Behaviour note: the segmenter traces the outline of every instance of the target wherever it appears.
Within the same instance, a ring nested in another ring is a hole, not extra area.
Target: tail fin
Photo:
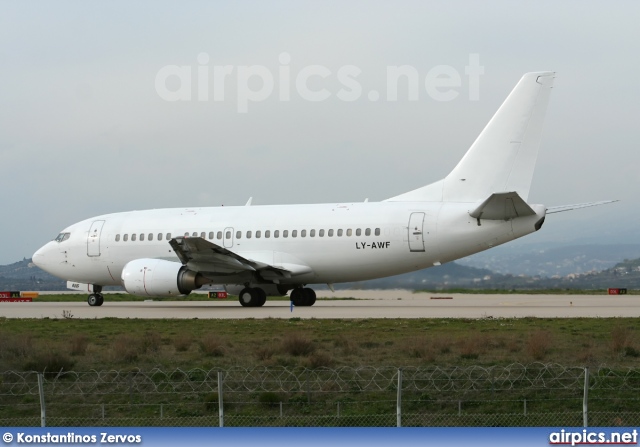
[[[551,72],[538,72],[525,74],[458,164],[444,180],[386,200],[389,201],[432,201],[473,202],[485,199],[495,192],[517,192],[520,197],[526,201],[528,196],[541,138],[542,126],[555,73]]]

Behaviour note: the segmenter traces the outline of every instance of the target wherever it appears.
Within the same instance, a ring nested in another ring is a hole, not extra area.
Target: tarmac
[[[236,299],[212,299],[208,301],[177,301],[109,302],[109,294],[105,294],[105,301],[102,307],[91,307],[85,302],[47,302],[35,300],[30,303],[0,303],[0,317],[13,318],[71,318],[88,319],[111,318],[188,319],[295,318],[339,319],[390,318],[467,318],[471,319],[494,318],[579,318],[640,317],[640,295],[584,295],[456,294],[421,292],[417,293],[403,290],[318,291],[318,300],[313,307],[292,307],[287,300],[268,301],[262,308],[246,308],[241,306]]]

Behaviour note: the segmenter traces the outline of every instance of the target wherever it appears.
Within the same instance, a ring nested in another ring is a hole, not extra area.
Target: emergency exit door
[[[408,229],[408,234],[409,248],[411,252],[423,252],[425,251],[423,235],[423,225],[425,214],[421,212],[411,213],[410,217]]]

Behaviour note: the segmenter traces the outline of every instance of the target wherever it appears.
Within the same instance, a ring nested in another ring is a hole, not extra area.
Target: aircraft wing
[[[548,207],[545,214],[550,214],[567,211],[584,208],[601,205],[611,203],[617,202],[619,200],[609,200],[605,201],[593,202],[586,203],[558,206],[552,207]]]
[[[276,282],[281,279],[312,272],[311,268],[305,265],[290,263],[281,263],[277,266],[260,260],[260,253],[254,253],[250,258],[244,257],[228,249],[199,237],[177,237],[170,240],[169,243],[182,263],[191,269],[198,272],[220,274],[229,274],[243,272],[258,272],[262,278]]]

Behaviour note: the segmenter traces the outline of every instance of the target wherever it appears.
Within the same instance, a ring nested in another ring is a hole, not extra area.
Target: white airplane
[[[33,255],[33,262],[45,271],[69,281],[68,287],[90,291],[88,302],[91,306],[103,305],[102,286],[121,285],[131,294],[154,297],[184,296],[206,284],[220,284],[238,292],[240,304],[248,307],[263,306],[267,295],[283,295],[291,290],[290,299],[297,306],[312,306],[315,302],[315,293],[308,285],[360,281],[394,275],[440,265],[496,246],[539,230],[547,214],[611,202],[596,202],[552,208],[527,203],[547,105],[555,74],[551,72],[526,73],[456,167],[442,180],[380,202],[162,209],[101,215],[71,225]]]

